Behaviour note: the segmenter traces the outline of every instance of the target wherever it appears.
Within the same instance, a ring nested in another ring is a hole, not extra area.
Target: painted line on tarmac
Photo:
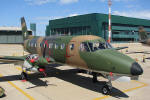
[[[124,93],[132,91],[140,88],[148,86],[148,84],[142,82],[136,81],[132,81],[137,83],[142,85],[141,86],[136,87],[124,90],[121,92],[125,92]],[[112,96],[107,95],[105,96],[99,97],[92,100],[100,100],[105,99],[110,97]]]
[[[20,67],[15,67],[17,70],[22,71],[24,70]],[[27,74],[31,74],[28,70],[27,73]],[[26,72],[25,70],[24,72]]]
[[[36,100],[32,97],[27,93],[18,87],[13,83],[11,81],[7,81],[10,85],[16,89],[25,96],[30,100]],[[1,75],[0,73],[0,77],[3,77],[2,73]]]

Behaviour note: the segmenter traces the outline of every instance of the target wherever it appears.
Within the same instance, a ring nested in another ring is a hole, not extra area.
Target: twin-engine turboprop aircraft
[[[17,60],[24,61],[24,63],[22,67],[23,71],[21,75],[23,79],[27,79],[27,71],[39,72],[43,72],[46,76],[45,69],[49,63],[53,63],[56,62],[69,65],[73,67],[85,70],[92,72],[94,82],[97,81],[97,75],[99,74],[105,78],[109,80],[106,85],[103,86],[102,91],[103,94],[109,94],[112,88],[112,83],[111,85],[112,78],[110,77],[113,77],[113,79],[121,78],[122,76],[133,77],[141,75],[143,71],[140,65],[133,59],[128,56],[121,53],[116,50],[122,49],[124,48],[114,48],[102,38],[97,36],[90,35],[70,36],[59,36],[43,37],[39,37],[29,36],[27,30],[26,24],[24,18],[21,18],[22,31],[24,40],[24,49],[30,53],[30,55],[22,56],[23,57],[5,56],[1,56],[0,59],[4,61],[6,61],[11,60],[9,61]]]

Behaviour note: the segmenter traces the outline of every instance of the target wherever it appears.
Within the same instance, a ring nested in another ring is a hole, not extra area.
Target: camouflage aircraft
[[[21,75],[23,79],[27,79],[27,71],[39,72],[43,72],[46,76],[45,69],[47,66],[47,64],[56,62],[69,65],[73,67],[85,70],[92,72],[93,78],[93,82],[97,82],[97,76],[98,74],[109,80],[103,87],[102,89],[102,93],[105,94],[109,94],[112,88],[112,83],[111,85],[112,78],[110,77],[113,77],[113,79],[118,79],[125,76],[129,77],[133,77],[141,75],[143,72],[143,70],[139,64],[133,59],[128,56],[116,51],[125,48],[114,48],[102,38],[97,36],[90,35],[70,36],[57,36],[43,37],[29,36],[27,30],[26,24],[24,18],[21,18],[22,31],[24,40],[24,49],[30,53],[30,55],[22,56],[23,57],[5,56],[1,56],[0,59],[4,61],[10,60],[11,61],[18,61],[16,60],[24,61],[24,63],[22,67],[23,71]]]
[[[139,42],[142,43],[143,46],[150,46],[150,37],[148,37],[148,35],[143,26],[140,26],[138,32],[139,30]],[[146,54],[150,54],[150,51],[146,50],[148,51],[140,51],[142,52],[136,51],[125,53],[127,54],[140,53]],[[146,58],[144,59],[150,59],[150,57]]]
[[[139,29],[140,42],[146,45],[149,45],[150,47],[150,39],[147,34],[147,33],[144,29],[144,27],[140,26]]]

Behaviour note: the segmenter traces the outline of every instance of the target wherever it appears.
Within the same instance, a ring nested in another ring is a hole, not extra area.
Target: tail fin
[[[140,26],[139,28],[139,32],[140,40],[143,41],[147,39],[148,39],[148,37],[147,33],[144,29],[144,27]]]
[[[28,33],[27,27],[26,24],[24,17],[21,18],[21,22],[22,32],[23,40],[26,40],[27,39],[29,34]]]

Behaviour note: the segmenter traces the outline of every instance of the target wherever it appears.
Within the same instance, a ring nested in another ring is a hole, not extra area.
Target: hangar
[[[19,43],[23,43],[22,31],[20,27],[0,27],[0,42],[1,44],[5,44],[10,43],[8,44],[12,43],[17,44]],[[31,36],[32,32],[33,31],[28,30],[30,31],[28,31]]]
[[[76,16],[64,18],[52,20],[49,21],[49,23],[46,28],[46,36],[54,35],[59,34],[76,35],[95,35],[100,36],[106,39],[108,38],[108,16],[107,14],[95,13],[91,13],[93,14],[88,14]],[[139,38],[138,29],[141,26],[143,26],[146,32],[147,30],[149,36],[150,34],[150,20],[136,18],[113,15],[112,16],[112,38],[111,38],[113,42],[125,42],[138,41]]]

